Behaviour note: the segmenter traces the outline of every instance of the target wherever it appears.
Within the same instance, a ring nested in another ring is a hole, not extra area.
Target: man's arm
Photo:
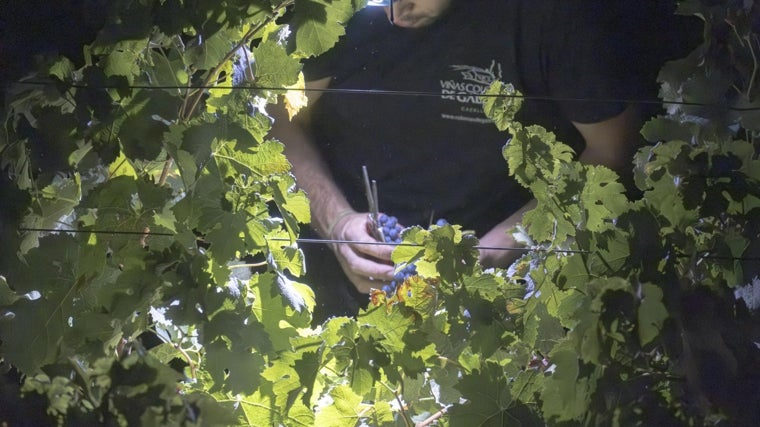
[[[307,130],[310,119],[308,106],[303,110],[290,122],[286,112],[279,105],[271,111],[275,119],[272,135],[284,143],[286,156],[291,163],[299,186],[306,192],[310,200],[312,225],[321,236],[327,239],[366,242],[376,242],[367,229],[368,213],[358,213],[352,208],[339,189]],[[391,246],[360,244],[336,244],[332,247],[345,273],[360,292],[368,293],[372,287],[379,288],[382,282],[393,278],[393,266],[390,261]],[[319,90],[329,87],[330,77],[306,83],[306,87],[310,106],[314,104],[321,94]]]
[[[639,146],[640,138],[639,131],[640,119],[636,108],[629,106],[626,110],[616,116],[601,122],[588,124],[582,123],[573,123],[585,140],[586,146],[578,159],[583,163],[606,166],[616,171],[624,177],[630,173],[629,169],[633,154]],[[484,247],[515,247],[517,243],[512,236],[510,231],[520,222],[524,213],[535,207],[535,199],[500,223],[487,233],[480,240],[480,245]],[[482,264],[487,267],[506,267],[522,254],[519,251],[481,249],[480,258]]]
[[[616,116],[601,122],[589,124],[573,123],[585,140],[586,146],[579,159],[583,163],[606,166],[622,175],[630,174],[632,156],[640,146],[641,138],[639,132],[641,124],[638,109],[630,105],[626,110]]]

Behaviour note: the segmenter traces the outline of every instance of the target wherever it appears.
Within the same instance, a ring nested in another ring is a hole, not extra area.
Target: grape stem
[[[235,46],[229,51],[218,65],[209,72],[202,86],[207,86],[217,79],[226,62],[230,60],[235,53],[242,47],[247,45],[259,31],[278,18],[282,10],[293,4],[294,0],[285,0],[272,9],[272,14],[249,30]],[[183,102],[183,107],[180,116],[183,121],[188,121],[194,113],[204,95],[204,91],[200,91],[195,94],[189,96],[193,97],[189,104]]]
[[[399,409],[401,413],[402,418],[406,427],[413,427],[409,422],[409,417],[406,411],[405,406],[398,393],[398,391],[392,388],[387,384],[381,381],[379,382],[384,386],[390,391],[392,392],[399,406]]]

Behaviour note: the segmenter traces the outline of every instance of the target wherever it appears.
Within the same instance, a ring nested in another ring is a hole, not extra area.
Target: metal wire
[[[30,228],[19,228],[18,230],[22,232],[74,233],[114,234],[123,235],[158,236],[165,236],[172,237],[176,235],[175,233],[166,233],[146,231],[96,230],[68,229]],[[413,243],[406,243],[380,242],[327,239],[305,238],[297,238],[295,241],[300,244],[344,244],[361,245],[422,247],[425,245]],[[534,250],[530,248],[501,247],[474,246],[473,249],[478,249],[528,252]],[[292,241],[287,238],[275,238],[268,238],[269,241]],[[555,252],[582,253],[586,251],[562,250],[564,251],[553,250]]]
[[[328,88],[289,88],[246,85],[191,85],[187,86],[167,85],[89,85],[73,83],[65,83],[64,86],[69,88],[101,90],[108,89],[172,90],[219,89],[232,90],[293,91],[346,94],[351,95],[403,96],[420,97],[441,97],[441,92],[425,91],[408,91],[369,89]],[[509,98],[539,101],[568,102],[621,103],[644,105],[676,105],[702,107],[723,108],[730,111],[760,111],[760,107],[738,107],[687,101],[670,101],[647,99],[586,98],[559,97],[507,94],[482,94],[477,95],[486,98]],[[62,83],[36,81],[18,81],[14,84],[41,86],[58,86]],[[449,95],[473,96],[472,94],[464,92],[455,92]]]
[[[36,228],[19,228],[18,230],[22,232],[76,233],[115,234],[126,235],[155,236],[164,236],[173,237],[177,233],[168,233],[136,231],[102,230],[60,229]],[[423,247],[426,246],[422,244],[403,242],[399,243],[387,242],[380,242],[328,239],[306,238],[298,238],[294,241],[299,244],[340,244],[363,245],[386,246]],[[516,251],[523,252],[544,252],[574,254],[587,254],[592,252],[583,250],[570,250],[552,249],[529,247],[514,247],[480,246],[472,246],[473,249],[482,250]],[[704,255],[699,257],[705,259],[727,260],[738,261],[760,261],[760,257],[739,257],[715,255]],[[288,238],[278,238],[267,238],[271,241],[280,241],[287,242],[292,241]],[[692,255],[682,254],[678,257],[689,257]]]

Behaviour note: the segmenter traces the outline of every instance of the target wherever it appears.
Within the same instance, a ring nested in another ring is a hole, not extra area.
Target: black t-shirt
[[[580,152],[584,143],[570,121],[593,123],[615,116],[625,108],[625,103],[608,101],[630,98],[632,85],[619,55],[620,44],[611,43],[610,19],[604,18],[603,2],[572,0],[454,0],[450,11],[431,26],[421,29],[406,29],[390,25],[382,8],[365,8],[348,23],[347,33],[335,48],[305,65],[307,81],[332,76],[330,88],[359,90],[326,92],[313,107],[312,133],[340,188],[356,210],[367,209],[360,166],[366,165],[372,178],[378,181],[381,211],[397,216],[404,225],[426,225],[432,213],[482,234],[530,200],[529,194],[510,178],[501,151],[509,136],[498,131],[484,115],[479,95],[496,79],[512,84],[527,97],[519,117],[525,124],[542,124]],[[390,95],[381,91],[403,92]]]

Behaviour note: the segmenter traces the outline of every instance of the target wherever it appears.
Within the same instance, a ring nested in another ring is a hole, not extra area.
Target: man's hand
[[[309,121],[310,107],[305,108],[291,121],[282,106],[276,105],[270,110],[275,119],[272,135],[284,142],[286,156],[293,166],[293,173],[297,176],[298,185],[309,194],[312,217],[312,226],[323,238],[335,240],[345,240],[371,243],[376,241],[367,230],[368,214],[354,212],[336,184],[307,130]],[[392,246],[382,245],[336,243],[331,246],[346,275],[360,292],[369,293],[371,288],[381,288],[383,283],[391,280],[394,268],[390,260]],[[312,104],[317,100],[322,89],[328,88],[331,78],[326,78],[306,83],[306,89],[311,90],[308,103]]]
[[[394,267],[391,261],[391,254],[394,246],[386,245],[373,245],[378,242],[369,232],[369,218],[367,213],[352,213],[339,218],[332,228],[330,235],[325,237],[330,239],[360,242],[367,242],[364,244],[334,243],[333,249],[344,272],[358,290],[363,293],[369,293],[372,288],[381,288],[383,283],[393,279]]]
[[[479,258],[481,265],[487,268],[491,267],[506,268],[525,252],[518,250],[494,249],[487,248],[505,248],[518,247],[517,243],[509,233],[508,226],[497,226],[479,239],[479,246],[483,248],[479,252]]]

